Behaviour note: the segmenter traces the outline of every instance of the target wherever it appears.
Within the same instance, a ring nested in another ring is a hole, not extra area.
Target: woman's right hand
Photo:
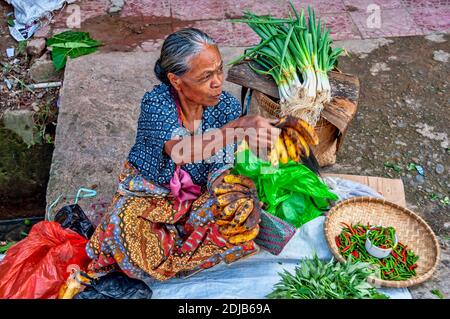
[[[281,130],[272,125],[279,121],[276,119],[268,119],[258,115],[246,115],[233,121],[233,127],[235,130],[235,135],[238,140],[246,140],[250,148],[258,157],[267,158],[267,154],[275,144]]]

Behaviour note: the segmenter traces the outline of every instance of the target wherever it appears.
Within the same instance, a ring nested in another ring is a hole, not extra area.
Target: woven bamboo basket
[[[315,130],[319,138],[319,145],[312,147],[314,153],[320,166],[326,166],[335,164],[336,160],[337,144],[338,129],[332,124],[321,116],[315,127]],[[270,115],[277,118],[280,118],[280,105],[265,94],[255,90],[253,94],[260,107]]]
[[[340,202],[329,211],[326,218],[324,226],[325,237],[332,252],[338,261],[343,262],[346,260],[340,255],[335,239],[341,232],[343,227],[341,222],[352,224],[358,223],[394,227],[399,241],[408,246],[419,258],[417,262],[416,276],[407,280],[401,281],[389,281],[373,277],[369,277],[369,282],[376,286],[381,286],[399,288],[404,288],[423,283],[431,277],[437,268],[440,258],[440,250],[438,241],[434,233],[424,220],[410,210],[393,203],[380,199],[365,197],[357,197]]]

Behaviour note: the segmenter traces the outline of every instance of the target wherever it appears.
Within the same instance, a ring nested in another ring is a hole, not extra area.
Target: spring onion
[[[247,24],[261,39],[260,43],[253,47],[246,50],[243,55],[229,63],[235,64],[247,58],[255,62],[258,67],[249,64],[256,73],[271,76],[277,84],[282,108],[282,113],[295,115],[295,111],[310,108],[318,110],[319,115],[324,103],[331,101],[331,89],[327,73],[335,67],[339,56],[345,51],[341,48],[331,49],[330,29],[321,21],[317,19],[314,10],[308,7],[308,20],[305,16],[303,8],[299,14],[291,3],[291,9],[295,15],[285,19],[274,18],[268,15],[257,15],[249,11],[244,12],[244,19],[231,20],[234,22],[242,22]],[[314,125],[317,118],[307,121]]]

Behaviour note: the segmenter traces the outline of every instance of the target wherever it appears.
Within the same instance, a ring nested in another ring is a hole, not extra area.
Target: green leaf
[[[15,26],[14,18],[13,16],[9,16],[7,19],[7,22],[8,26],[13,27]]]
[[[67,31],[60,33],[47,40],[47,46],[52,46],[52,60],[54,65],[57,70],[61,70],[65,65],[67,61],[67,57],[75,58],[92,53],[96,51],[98,46],[103,44],[99,41],[95,40],[90,37],[89,33],[83,32]]]
[[[6,245],[0,246],[0,254],[5,254],[9,249],[10,248],[16,243],[14,242],[8,242]]]
[[[441,291],[437,289],[433,289],[435,290],[431,290],[430,292],[435,295],[440,299],[444,299],[445,297]]]
[[[67,57],[75,58],[80,56],[89,54],[94,52],[98,49],[95,47],[82,48],[70,49],[57,47],[52,50],[52,60],[54,65],[57,70],[60,70],[64,68],[67,61]]]
[[[387,162],[383,164],[386,168],[390,168],[397,172],[401,172],[401,167],[398,165],[394,163]]]

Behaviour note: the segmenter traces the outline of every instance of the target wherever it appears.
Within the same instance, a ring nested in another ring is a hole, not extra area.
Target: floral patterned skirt
[[[95,272],[104,272],[118,267],[130,277],[145,280],[149,277],[159,280],[165,280],[175,276],[186,276],[211,267],[221,262],[231,263],[243,257],[254,254],[259,251],[259,247],[252,241],[237,245],[230,244],[220,234],[214,220],[216,201],[206,189],[195,201],[178,202],[166,188],[150,183],[130,164],[126,162],[119,177],[119,186],[108,212],[96,229],[86,248],[89,257],[93,259],[88,270]]]

